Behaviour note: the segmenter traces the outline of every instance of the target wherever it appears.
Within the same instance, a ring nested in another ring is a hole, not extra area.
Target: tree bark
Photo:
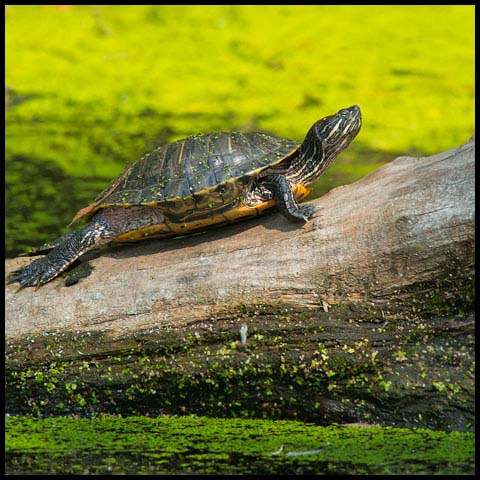
[[[439,154],[423,158],[400,157],[351,185],[339,187],[313,202],[318,211],[306,225],[293,225],[277,213],[189,237],[113,247],[88,256],[95,271],[76,285],[66,287],[61,277],[37,290],[28,288],[14,294],[17,285],[6,286],[7,376],[13,387],[9,405],[12,411],[28,411],[26,396],[39,412],[94,411],[144,412],[147,407],[159,413],[188,412],[261,415],[302,418],[325,423],[333,421],[371,421],[390,424],[470,429],[473,422],[473,383],[474,209],[474,137],[465,145]],[[57,362],[70,362],[56,382],[46,381],[45,367],[53,355]],[[123,393],[116,395],[98,371],[115,365],[112,383]],[[6,274],[32,260],[25,257],[6,261]],[[59,392],[58,381],[76,378],[75,391]],[[22,387],[19,377],[30,367],[32,374]],[[148,358],[153,371],[138,365],[139,358]],[[244,323],[249,328],[242,344],[239,329]],[[81,362],[90,366],[79,372]],[[40,369],[44,379],[36,383]]]

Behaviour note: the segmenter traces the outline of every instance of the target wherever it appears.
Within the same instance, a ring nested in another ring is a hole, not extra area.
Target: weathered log
[[[178,325],[215,316],[227,306],[256,304],[287,305],[299,307],[322,307],[323,303],[365,301],[385,303],[419,283],[434,281],[455,269],[472,269],[474,213],[474,142],[460,148],[427,158],[400,157],[352,185],[337,188],[314,202],[318,212],[313,220],[304,226],[293,225],[277,214],[200,235],[112,249],[92,260],[96,272],[80,283],[67,289],[60,278],[36,291],[28,287],[15,295],[16,285],[8,286],[6,292],[7,337],[50,331],[107,328],[117,331],[135,331],[165,323]],[[28,257],[7,261],[7,272],[30,261]]]
[[[467,145],[425,158],[400,157],[353,184],[335,189],[312,203],[318,208],[314,219],[303,226],[292,225],[277,213],[193,236],[111,248],[89,256],[95,272],[69,288],[59,278],[35,291],[29,287],[15,294],[16,285],[6,286],[7,379],[12,389],[6,405],[13,411],[36,411],[55,413],[66,411],[181,412],[297,417],[319,422],[368,420],[389,424],[468,429],[473,422],[473,342],[474,228],[474,138]],[[6,274],[31,260],[19,258],[6,261]],[[248,328],[246,345],[240,343],[239,329],[244,322]],[[60,382],[76,389],[57,388]],[[53,374],[48,366],[53,358],[55,365]]]

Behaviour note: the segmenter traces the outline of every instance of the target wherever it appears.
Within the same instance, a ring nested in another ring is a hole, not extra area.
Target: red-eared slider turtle
[[[318,121],[311,127],[302,144],[263,133],[213,133],[196,135],[159,147],[129,167],[90,205],[78,212],[71,223],[80,219],[89,223],[83,228],[66,234],[34,252],[49,252],[47,255],[12,273],[8,282],[19,282],[21,287],[42,285],[56,277],[85,252],[113,241],[134,241],[154,237],[166,237],[194,232],[216,224],[227,223],[254,216],[275,205],[291,221],[307,221],[315,211],[312,205],[297,205],[311,192],[305,187],[320,176],[340,153],[347,147],[361,128],[361,109],[355,105]]]

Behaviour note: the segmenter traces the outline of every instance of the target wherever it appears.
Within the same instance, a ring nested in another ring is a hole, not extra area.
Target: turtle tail
[[[43,244],[42,246],[35,248],[28,252],[18,254],[19,257],[26,257],[44,255],[48,254],[50,251],[66,242],[68,242],[70,238],[75,236],[76,232],[75,231],[66,234],[58,238],[51,242]]]

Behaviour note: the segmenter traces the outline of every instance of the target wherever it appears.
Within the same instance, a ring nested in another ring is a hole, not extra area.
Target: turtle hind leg
[[[291,187],[287,179],[282,174],[271,174],[262,178],[262,183],[271,191],[281,213],[290,220],[297,222],[302,221],[307,222],[313,214],[315,210],[312,205],[305,205],[299,206],[292,191]]]
[[[113,230],[108,223],[100,221],[96,221],[91,223],[84,228],[70,233],[62,237],[54,242],[56,246],[45,256],[36,260],[29,264],[11,273],[7,279],[7,283],[19,282],[21,289],[25,287],[39,287],[53,279],[61,273],[78,258],[88,251],[110,242],[118,233]]]

